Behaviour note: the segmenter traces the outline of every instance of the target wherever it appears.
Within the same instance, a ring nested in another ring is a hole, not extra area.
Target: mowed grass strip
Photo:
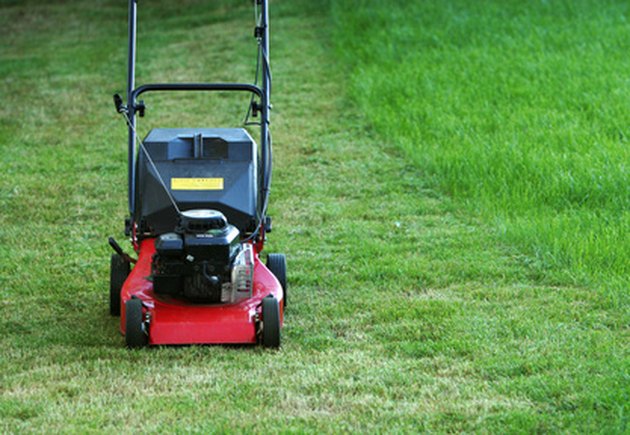
[[[623,310],[588,289],[541,283],[540,270],[516,250],[497,242],[495,234],[434,189],[431,181],[399,155],[392,143],[373,136],[368,122],[345,97],[346,73],[332,56],[330,16],[314,2],[272,2],[275,166],[271,215],[276,219],[268,250],[288,253],[291,298],[282,350],[199,346],[127,351],[107,308],[108,235],[121,236],[126,206],[125,130],[111,103],[111,93],[124,89],[126,2],[84,2],[53,4],[46,2],[4,3],[0,10],[2,86],[0,128],[0,292],[0,432],[223,431],[269,432],[398,431],[588,431],[621,432],[627,429],[627,319]],[[252,12],[243,3],[191,0],[176,4],[164,1],[141,5],[139,83],[157,80],[249,80],[253,73]],[[237,125],[248,100],[238,97],[146,97],[149,110],[140,127],[145,131],[152,126]]]
[[[464,203],[502,234],[504,240],[521,247],[553,283],[585,283],[620,306],[627,305],[630,270],[630,192],[628,130],[630,123],[628,73],[630,67],[628,30],[629,4],[624,1],[560,1],[540,2],[453,0],[434,2],[352,0],[334,2],[337,47],[351,70],[351,93],[381,137],[404,150],[436,187]]]

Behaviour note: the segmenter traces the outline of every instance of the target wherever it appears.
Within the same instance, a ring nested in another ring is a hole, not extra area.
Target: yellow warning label
[[[224,178],[171,178],[171,190],[224,190]]]

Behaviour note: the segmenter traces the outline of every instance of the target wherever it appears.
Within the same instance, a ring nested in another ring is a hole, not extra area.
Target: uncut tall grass
[[[630,4],[622,1],[465,1],[339,0],[333,2],[337,49],[350,72],[353,96],[375,130],[386,140],[397,144],[419,168],[422,177],[468,205],[499,230],[507,242],[521,246],[550,279],[596,285],[617,302],[626,297],[630,244],[629,184],[630,86]]]

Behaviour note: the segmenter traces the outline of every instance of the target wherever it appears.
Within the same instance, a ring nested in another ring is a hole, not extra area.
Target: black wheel
[[[121,307],[120,302],[120,294],[122,287],[130,272],[130,264],[117,254],[112,254],[110,264],[110,314],[113,316],[120,316]]]
[[[269,348],[276,348],[280,347],[281,334],[280,333],[280,313],[278,300],[273,297],[267,297],[262,299],[262,320],[263,324],[262,331],[262,346]]]
[[[140,299],[130,299],[125,303],[126,312],[125,335],[126,343],[129,348],[138,348],[146,346],[148,342],[148,336],[145,330],[142,308],[142,303]]]
[[[284,297],[284,307],[286,307],[288,299],[287,294],[287,281],[286,272],[287,268],[286,261],[286,256],[282,254],[273,253],[268,255],[266,265],[270,271],[274,274],[280,283],[283,289]]]

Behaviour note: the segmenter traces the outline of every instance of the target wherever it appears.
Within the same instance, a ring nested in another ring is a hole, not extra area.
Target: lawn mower
[[[286,260],[283,254],[268,254],[264,265],[260,257],[267,235],[272,228],[267,212],[272,166],[272,146],[269,125],[271,78],[269,63],[269,17],[267,0],[254,0],[256,20],[254,36],[259,46],[255,83],[157,83],[135,86],[136,43],[138,0],[129,0],[127,95],[126,105],[119,94],[114,95],[115,109],[125,119],[128,130],[128,197],[129,215],[125,222],[125,234],[129,237],[137,258],[127,254],[112,237],[108,240],[114,251],[110,265],[110,314],[120,317],[120,329],[130,349],[151,345],[213,344],[259,344],[272,348],[279,347],[287,297]],[[245,128],[154,128],[140,141],[136,131],[136,116],[145,117],[146,107],[140,96],[150,92],[176,92],[181,91],[245,92],[251,96],[245,123],[260,128],[260,147]]]

